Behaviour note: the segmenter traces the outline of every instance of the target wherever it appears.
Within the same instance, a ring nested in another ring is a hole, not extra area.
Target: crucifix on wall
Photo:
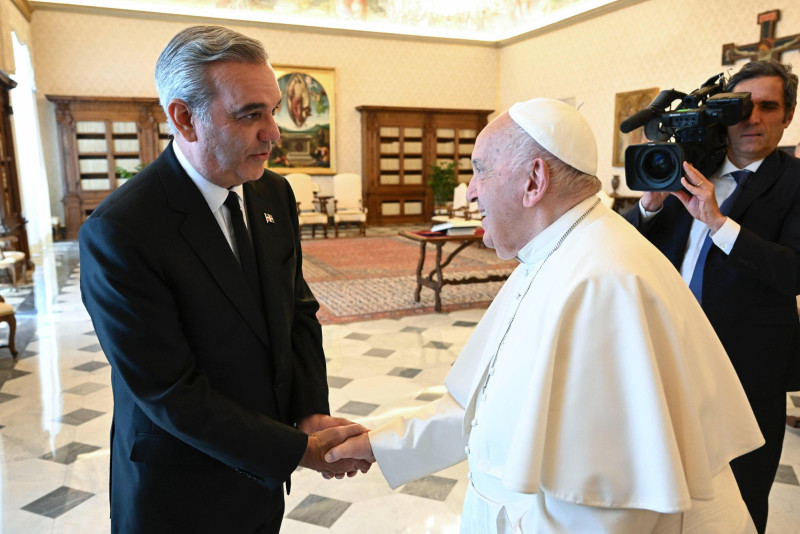
[[[800,50],[800,34],[777,38],[775,36],[776,24],[780,17],[780,10],[774,10],[758,14],[757,22],[761,26],[760,39],[757,43],[737,46],[733,43],[723,45],[722,54],[722,65],[729,65],[734,64],[736,60],[748,58],[752,60],[772,60],[780,61],[783,52],[794,50]]]

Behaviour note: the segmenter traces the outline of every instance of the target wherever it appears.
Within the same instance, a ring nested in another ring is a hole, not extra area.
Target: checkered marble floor
[[[1,486],[0,533],[108,533],[108,441],[112,401],[110,370],[80,300],[76,244],[57,243],[36,261],[34,286],[15,291],[0,288],[5,299],[17,307],[19,360],[15,365],[6,348],[0,348],[0,482]],[[323,327],[328,365],[331,409],[336,414],[374,426],[406,409],[412,409],[443,395],[442,381],[484,310],[481,309]],[[350,479],[326,481],[312,471],[299,469],[293,477],[292,494],[287,497],[283,532],[295,534],[347,533],[458,533],[460,509],[466,489],[466,464],[461,464],[393,491],[389,489],[376,466],[367,474]],[[771,495],[770,534],[800,533],[800,430],[787,428],[782,465]],[[800,416],[800,393],[787,396],[788,413]],[[1,326],[0,343],[7,337],[7,327]]]

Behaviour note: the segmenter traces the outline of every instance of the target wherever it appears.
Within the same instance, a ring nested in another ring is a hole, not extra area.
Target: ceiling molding
[[[30,3],[26,0],[11,0],[12,2],[18,9],[26,19],[30,23],[32,19],[33,8]]]

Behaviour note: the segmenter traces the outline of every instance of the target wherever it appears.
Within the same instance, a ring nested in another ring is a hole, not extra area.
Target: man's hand
[[[691,196],[682,191],[672,193],[680,200],[692,217],[702,222],[708,226],[712,235],[724,224],[727,218],[722,214],[716,200],[714,185],[708,180],[690,163],[684,162],[685,175],[681,180],[682,185],[690,192]]]
[[[354,422],[344,418],[336,418],[323,414],[313,414],[304,418],[297,423],[297,428],[307,434],[310,435],[321,430],[338,426],[345,426],[354,424]]]
[[[350,459],[361,460],[374,463],[375,459],[368,436],[367,432],[351,437],[342,443],[331,449],[325,456],[326,462],[336,462],[345,459]]]
[[[332,448],[340,444],[351,437],[367,432],[367,428],[357,424],[352,424],[345,426],[335,426],[312,433],[309,437],[307,447],[299,465],[322,473],[327,478],[343,478],[345,474],[352,477],[359,471],[366,474],[372,463],[362,460],[352,459],[344,459],[331,463],[324,460],[324,455]]]

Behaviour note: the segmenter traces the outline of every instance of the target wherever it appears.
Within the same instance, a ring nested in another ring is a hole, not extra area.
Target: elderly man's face
[[[508,149],[510,137],[508,129],[512,121],[506,112],[490,123],[478,136],[472,156],[474,174],[467,191],[469,201],[476,201],[484,217],[482,223],[485,232],[483,239],[485,245],[496,250],[496,254],[502,259],[512,259],[528,241],[528,233],[520,220],[522,205],[522,199],[525,189],[525,177],[518,174],[509,164],[511,157]]]
[[[198,171],[210,181],[222,187],[227,188],[260,178],[270,151],[280,136],[273,114],[280,101],[281,95],[274,72],[268,64],[258,64],[239,62],[220,62],[212,65],[207,73],[215,91],[215,96],[209,105],[207,122],[196,120],[197,150],[200,161]]]

